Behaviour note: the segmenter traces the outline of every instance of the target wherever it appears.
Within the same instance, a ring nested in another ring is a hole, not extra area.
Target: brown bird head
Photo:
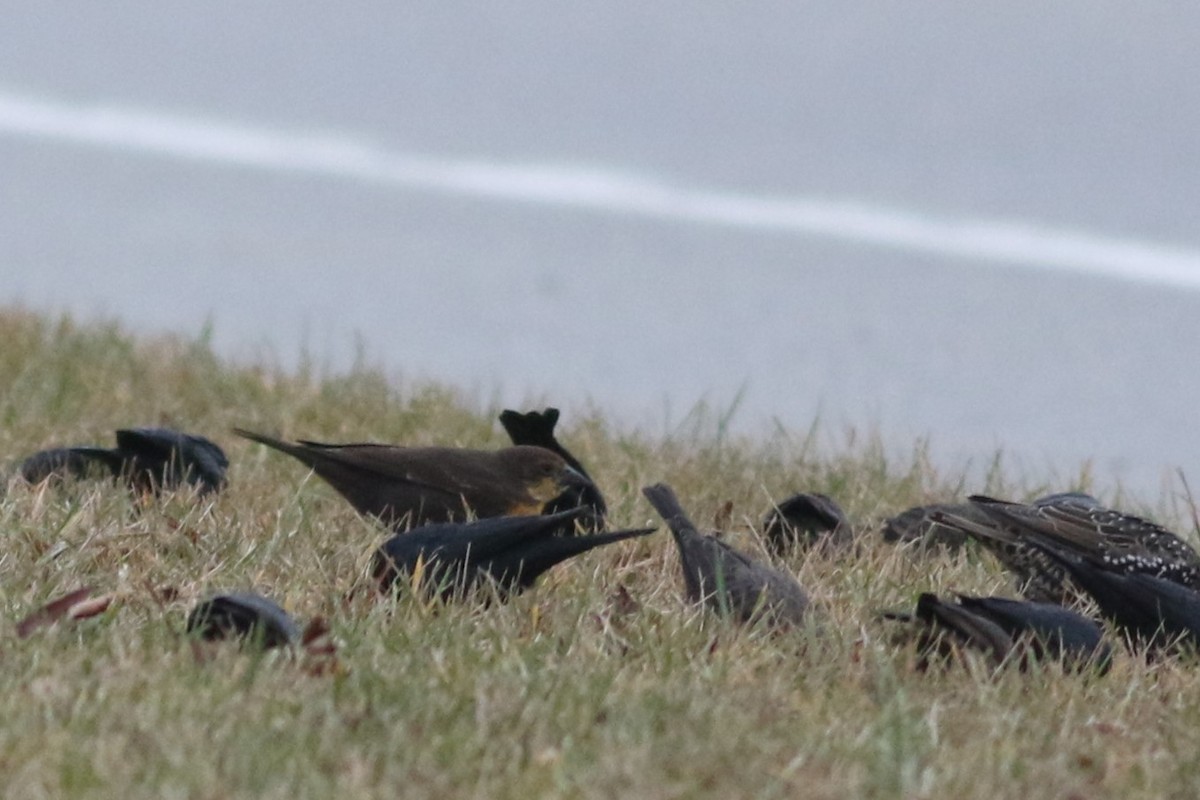
[[[570,487],[590,485],[590,481],[573,468],[559,455],[549,450],[534,446],[515,446],[499,451],[499,456],[508,472],[518,478],[526,488],[531,497],[543,504],[553,500]]]

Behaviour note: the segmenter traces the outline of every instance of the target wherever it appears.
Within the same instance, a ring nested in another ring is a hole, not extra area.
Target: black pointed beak
[[[559,474],[559,484],[565,488],[582,487],[591,487],[594,485],[590,479],[572,467],[566,466]]]

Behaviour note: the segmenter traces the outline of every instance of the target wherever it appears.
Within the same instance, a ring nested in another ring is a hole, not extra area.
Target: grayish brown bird
[[[441,447],[408,447],[378,444],[326,444],[309,441],[290,442],[236,428],[234,433],[289,454],[304,463],[348,500],[362,514],[376,517],[397,530],[433,523],[476,518],[539,514],[547,503],[560,495],[567,487],[590,483],[557,454],[540,447],[518,446],[491,451]]]
[[[643,493],[670,527],[680,555],[687,599],[693,602],[704,602],[719,613],[746,622],[762,617],[777,626],[801,624],[810,605],[808,596],[793,576],[756,561],[714,537],[699,532],[683,510],[673,490],[664,483],[643,488]]]
[[[924,549],[940,548],[947,550],[954,550],[962,546],[967,537],[961,530],[946,524],[939,523],[934,519],[935,515],[951,515],[968,516],[975,512],[969,504],[931,504],[909,508],[887,519],[881,531],[881,536],[885,542],[899,544],[911,544]]]

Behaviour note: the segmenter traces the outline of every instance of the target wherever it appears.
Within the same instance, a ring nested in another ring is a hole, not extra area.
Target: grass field
[[[83,483],[52,490],[9,480],[0,507],[0,607],[0,778],[7,798],[383,798],[707,798],[758,797],[1087,798],[1194,797],[1200,789],[1200,683],[1195,662],[1146,663],[1123,652],[1107,676],[1065,674],[1051,664],[1027,674],[974,662],[946,672],[918,673],[913,649],[875,616],[879,609],[911,605],[921,590],[1012,593],[1006,577],[983,552],[922,556],[878,541],[878,522],[904,507],[977,490],[1017,498],[1046,489],[1086,488],[1086,469],[1074,485],[1028,486],[998,466],[981,486],[933,470],[917,444],[908,459],[889,458],[869,436],[840,436],[841,446],[816,448],[808,431],[781,433],[776,442],[740,441],[723,435],[719,415],[697,415],[666,439],[623,431],[596,412],[582,418],[565,413],[560,437],[593,472],[619,526],[659,522],[638,491],[646,483],[668,480],[702,525],[732,501],[732,541],[762,553],[754,529],[770,502],[802,489],[837,497],[857,524],[863,545],[853,556],[797,555],[784,562],[817,599],[820,618],[812,629],[776,635],[763,628],[744,629],[684,604],[677,557],[667,531],[590,554],[550,572],[534,590],[503,606],[425,604],[410,596],[383,603],[356,589],[382,532],[291,459],[231,436],[233,425],[312,438],[495,447],[507,443],[491,408],[480,412],[447,387],[404,385],[363,367],[341,376],[224,364],[200,341],[135,339],[114,325],[80,325],[9,309],[0,313],[0,450],[9,460],[57,444],[108,443],[118,426],[167,424],[214,438],[231,457],[230,485],[213,500],[178,493],[142,509],[118,486]],[[257,655],[228,645],[201,659],[182,632],[187,609],[210,590],[246,587],[266,592],[299,618],[326,616],[338,646],[337,664],[325,669],[286,651]],[[117,599],[102,615],[16,638],[14,623],[48,600],[85,584]],[[1122,507],[1151,515],[1195,539],[1186,503],[1169,498],[1152,507],[1126,496]]]

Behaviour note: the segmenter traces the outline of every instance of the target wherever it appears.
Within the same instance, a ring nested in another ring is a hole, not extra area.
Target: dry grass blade
[[[1186,499],[1192,520],[1194,534],[1200,534],[1200,512],[1198,510],[1196,501],[1186,477],[1186,475],[1182,468],[1178,468],[1177,472],[1184,489]]]

